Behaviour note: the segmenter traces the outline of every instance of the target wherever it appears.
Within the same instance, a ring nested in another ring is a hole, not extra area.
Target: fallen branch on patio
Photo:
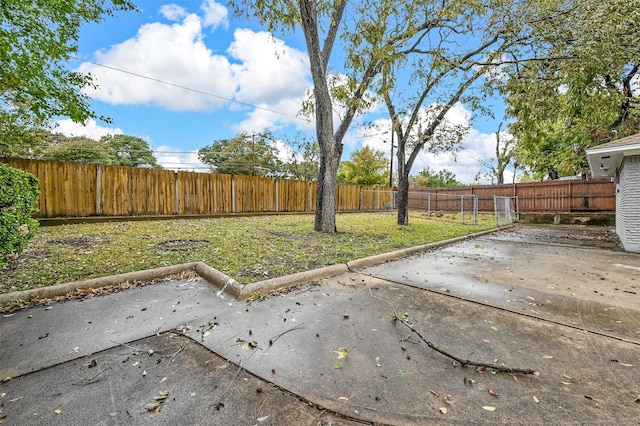
[[[441,348],[430,341],[424,336],[407,320],[405,316],[398,315],[398,314],[394,306],[388,301],[374,295],[370,287],[369,292],[371,297],[387,304],[392,310],[394,320],[398,320],[419,337],[427,346],[445,356],[454,360],[463,366],[473,366],[479,368],[489,368],[497,372],[530,375],[540,375],[536,370],[510,367],[493,363],[486,363],[464,359]]]

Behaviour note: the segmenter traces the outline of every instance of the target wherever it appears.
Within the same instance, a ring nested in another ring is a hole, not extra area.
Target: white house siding
[[[640,252],[640,209],[638,208],[640,205],[640,155],[625,157],[619,170],[618,179],[616,203],[616,231],[626,251],[635,252]]]

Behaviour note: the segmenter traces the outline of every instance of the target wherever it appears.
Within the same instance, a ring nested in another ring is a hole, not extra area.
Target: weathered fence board
[[[230,175],[215,175],[206,173],[182,172],[172,173],[172,179],[176,179],[178,190],[177,194],[178,200],[178,208],[174,210],[176,214],[213,214],[228,213],[232,212],[232,180]],[[175,189],[176,185],[172,185],[174,189],[167,201],[170,203],[175,199],[176,195]]]
[[[316,186],[310,182],[289,180],[276,180],[277,196],[277,207],[276,211],[281,212],[298,212],[313,211],[314,207],[313,203],[314,199],[311,195],[313,186]]]

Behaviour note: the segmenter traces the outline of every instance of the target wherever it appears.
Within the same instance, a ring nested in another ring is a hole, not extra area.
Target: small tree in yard
[[[397,23],[399,28],[408,27],[416,29],[403,38],[402,46],[397,46],[397,54],[402,54],[409,63],[411,74],[407,83],[393,66],[385,66],[382,71],[382,84],[378,91],[384,99],[392,124],[392,130],[398,145],[397,155],[398,171],[398,225],[408,225],[408,201],[409,173],[419,153],[424,149],[432,153],[456,151],[469,127],[446,121],[447,115],[458,102],[475,110],[483,112],[483,101],[490,87],[492,72],[505,63],[522,63],[528,60],[535,60],[537,45],[546,41],[538,35],[540,22],[559,20],[570,6],[569,2],[548,2],[544,0],[534,0],[525,2],[497,1],[477,2],[465,0],[443,2],[436,1],[419,2],[427,18],[409,16],[419,21],[413,24],[408,20]]]
[[[198,153],[199,160],[210,166],[213,173],[223,174],[257,176],[279,176],[282,172],[282,163],[278,158],[278,150],[268,142],[273,139],[267,134],[263,133],[254,135],[246,133],[240,133],[235,138],[217,140],[213,143],[200,149]]]
[[[440,187],[459,186],[462,184],[456,179],[455,174],[448,170],[442,169],[436,173],[428,167],[427,167],[420,171],[417,176],[413,177],[412,182],[415,186],[422,187]]]
[[[31,217],[37,211],[34,206],[39,196],[39,184],[35,176],[23,171],[4,165],[0,165],[0,204],[0,267],[6,264],[12,255],[19,254],[26,246],[28,242],[35,234],[38,228],[38,222]]]
[[[352,152],[350,157],[350,161],[345,161],[340,164],[338,175],[338,182],[343,183],[361,185],[383,185],[389,181],[389,163],[382,151],[373,150],[366,146],[360,150]]]

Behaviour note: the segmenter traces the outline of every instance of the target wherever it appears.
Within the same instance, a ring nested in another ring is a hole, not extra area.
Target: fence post
[[[96,174],[96,216],[101,216],[102,212],[101,211],[102,204],[101,206],[101,188],[102,172],[101,165],[97,163]]]
[[[178,215],[180,211],[179,209],[180,205],[179,198],[180,198],[179,193],[179,175],[177,171],[175,171],[174,174],[174,185],[175,193],[174,214]]]
[[[235,176],[233,175],[231,175],[231,187],[232,207],[232,213],[236,213],[236,201],[235,192],[236,194],[235,185]]]
[[[281,211],[279,209],[279,180],[275,179],[274,178],[275,184],[275,211],[277,212]]]
[[[363,189],[361,185],[360,187],[360,193],[359,206],[359,210],[362,210],[363,202]]]

